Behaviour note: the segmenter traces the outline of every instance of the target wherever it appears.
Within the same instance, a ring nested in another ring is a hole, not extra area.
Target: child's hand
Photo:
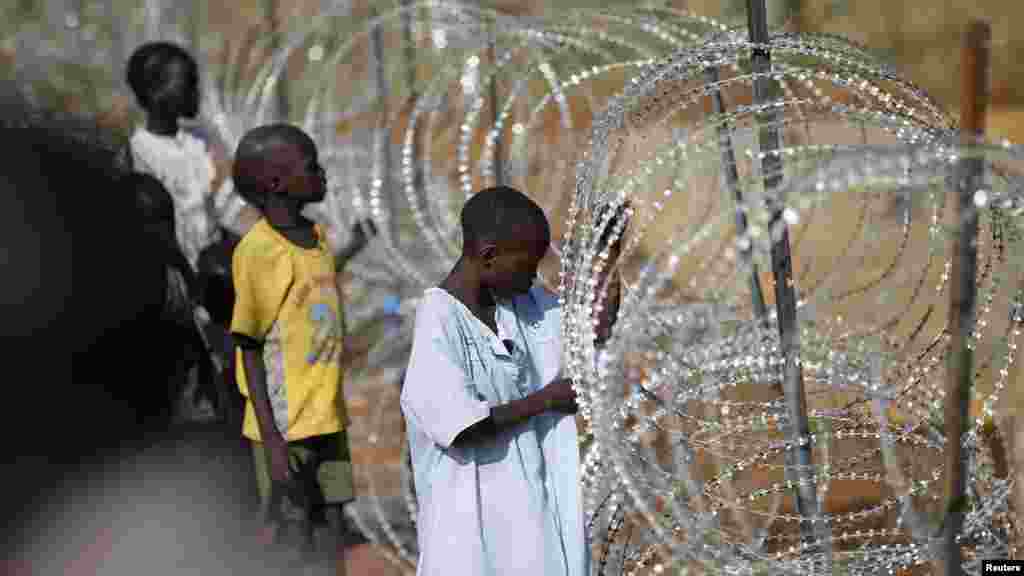
[[[364,229],[368,229],[371,236],[375,236],[377,232],[375,225],[372,220],[367,219],[353,224],[352,233],[352,244],[356,250],[353,251],[360,251],[368,242],[368,238]]]
[[[576,401],[577,396],[572,386],[572,380],[569,378],[562,378],[560,377],[548,384],[544,389],[547,394],[547,400],[551,409],[568,414],[575,414],[578,408]]]
[[[214,138],[207,142],[207,147],[214,169],[214,175],[211,184],[211,191],[215,193],[219,190],[224,181],[230,178],[232,173],[232,159],[225,146],[221,143],[219,139]]]

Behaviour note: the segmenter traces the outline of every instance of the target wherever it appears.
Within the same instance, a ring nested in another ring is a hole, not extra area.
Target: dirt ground
[[[4,573],[20,576],[61,573],[69,575],[194,574],[279,574],[274,558],[258,545],[255,484],[251,469],[251,452],[236,433],[218,424],[179,425],[148,438],[144,447],[133,448],[105,458],[103,466],[91,466],[77,473],[67,473],[58,489],[43,505],[26,514],[24,528],[25,546],[17,557],[9,559]],[[336,574],[398,576],[392,565],[370,545],[359,545],[349,548],[345,571]],[[31,465],[22,468],[31,473]]]

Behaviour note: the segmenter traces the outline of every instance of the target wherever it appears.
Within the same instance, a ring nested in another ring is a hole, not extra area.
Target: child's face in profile
[[[487,261],[482,280],[498,297],[507,298],[527,293],[534,284],[541,261],[547,252],[550,242],[546,241],[538,231],[531,234],[525,234],[520,238],[500,243],[493,258]]]
[[[315,203],[323,201],[326,195],[326,175],[325,171],[318,161],[318,154],[314,143],[310,140],[303,146],[289,145],[282,150],[283,159],[290,168],[290,175],[285,184],[286,194],[293,199],[306,203]]]

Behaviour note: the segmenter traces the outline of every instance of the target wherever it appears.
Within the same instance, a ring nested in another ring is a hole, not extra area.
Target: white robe
[[[558,375],[561,357],[559,308],[555,297],[539,288],[496,308],[497,336],[449,293],[435,287],[426,291],[418,308],[412,353],[400,401],[407,425],[419,511],[417,522],[419,549],[418,576],[585,576],[590,556],[584,541],[577,435],[574,417],[547,414],[503,432],[494,440],[459,450],[450,446],[460,432],[488,416],[490,407],[504,404],[539,390]],[[501,341],[506,339],[515,343],[511,354]]]

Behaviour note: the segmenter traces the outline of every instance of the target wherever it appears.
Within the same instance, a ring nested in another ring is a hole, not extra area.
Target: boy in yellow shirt
[[[326,174],[320,165],[315,144],[304,132],[293,126],[280,124],[256,128],[244,136],[236,153],[233,176],[236,187],[250,204],[259,208],[263,216],[234,248],[232,271],[236,297],[230,329],[237,346],[238,382],[246,401],[242,434],[252,442],[258,483],[269,536],[280,526],[280,517],[298,513],[307,526],[328,524],[339,530],[343,524],[340,507],[354,499],[342,387],[343,315],[335,258],[328,247],[324,231],[301,214],[304,205],[322,201],[326,193]],[[275,515],[270,505],[285,493],[284,510]],[[339,535],[335,531],[336,544],[327,548],[343,556]],[[341,557],[334,559],[333,565],[342,565]]]

